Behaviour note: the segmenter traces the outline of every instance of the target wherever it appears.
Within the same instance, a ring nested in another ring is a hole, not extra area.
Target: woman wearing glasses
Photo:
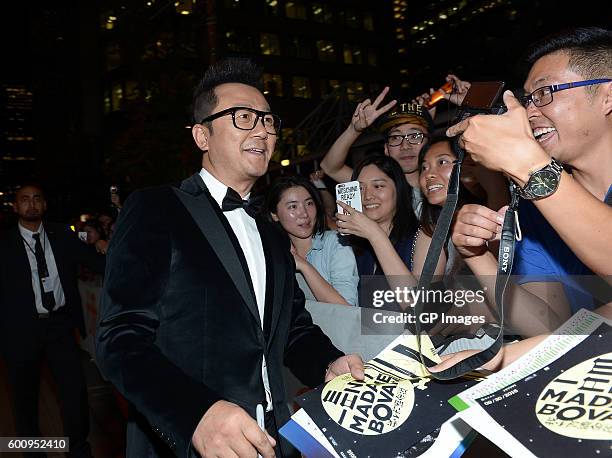
[[[321,167],[326,174],[338,182],[349,181],[353,171],[345,162],[351,147],[365,130],[376,123],[376,130],[386,138],[383,147],[384,154],[393,158],[399,163],[408,184],[412,189],[412,207],[419,216],[422,197],[419,190],[418,177],[418,156],[424,146],[428,144],[433,130],[433,122],[432,117],[435,113],[435,108],[428,110],[426,105],[430,97],[427,93],[420,96],[412,103],[398,103],[395,99],[383,105],[383,101],[390,90],[386,86],[373,101],[367,99],[358,104],[348,127],[336,140],[321,162]],[[454,75],[448,75],[446,80],[453,83],[453,93],[443,95],[453,103],[460,105],[470,85],[460,80]]]
[[[421,197],[418,188],[418,155],[423,146],[427,144],[433,126],[433,122],[426,108],[416,103],[403,103],[399,104],[394,100],[382,106],[383,101],[390,89],[386,87],[372,102],[369,98],[358,104],[350,123],[346,130],[339,136],[321,162],[321,167],[326,174],[338,182],[350,181],[353,171],[345,162],[350,148],[364,130],[371,126],[375,121],[379,122],[377,129],[385,138],[384,153],[397,161],[401,168],[403,177],[413,189],[413,198],[412,205],[418,213]]]

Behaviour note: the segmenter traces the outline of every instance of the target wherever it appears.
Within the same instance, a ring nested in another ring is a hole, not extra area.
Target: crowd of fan
[[[298,282],[308,299],[337,304],[358,305],[359,279],[367,275],[401,276],[410,287],[418,282],[440,212],[445,203],[451,172],[457,156],[448,137],[434,134],[435,107],[427,109],[433,90],[407,103],[388,101],[389,88],[385,88],[376,98],[365,100],[358,104],[349,124],[322,159],[320,168],[307,177],[283,176],[266,189],[264,217],[276,223],[288,237],[295,262]],[[581,306],[593,307],[606,301],[588,300],[590,295],[572,282],[571,275],[596,273],[604,277],[610,271],[600,267],[599,260],[584,263],[579,249],[566,242],[566,234],[553,223],[554,228],[546,227],[545,237],[554,241],[554,249],[563,248],[560,255],[531,240],[537,226],[547,224],[531,202],[522,202],[520,212],[529,231],[518,250],[514,274],[526,277],[513,290],[508,313],[510,323],[524,334],[536,334],[554,329]],[[494,277],[499,237],[504,213],[509,201],[507,170],[489,164],[480,156],[476,162],[467,154],[462,167],[459,203],[454,225],[441,254],[435,274],[451,279],[463,273]],[[555,46],[536,50],[530,62],[541,62],[554,56],[576,70],[574,78],[600,78],[610,71],[605,56],[609,56],[609,31],[589,30],[559,41]],[[104,255],[117,219],[107,212],[83,216],[72,224],[83,242],[94,246]],[[521,102],[505,100],[514,113],[528,118],[529,130],[544,147],[551,129],[562,133],[562,121],[553,127],[539,109],[545,102],[536,99],[537,88]],[[347,164],[351,146],[365,130],[378,132],[384,138],[378,153],[370,154],[353,168]],[[357,179],[361,186],[362,212],[336,201],[333,184]],[[454,75],[447,75],[453,91],[442,94],[451,103],[460,107],[471,85]],[[575,153],[566,153],[565,165],[579,182],[582,164],[572,158],[583,148],[590,148],[594,155],[599,146],[586,144],[573,146]],[[600,134],[589,137],[605,143],[609,135],[609,113],[604,111]],[[551,256],[551,269],[540,260],[536,248]],[[115,216],[119,215],[121,203],[117,194],[111,193]],[[586,80],[595,89],[579,89],[595,93],[598,85],[610,79]],[[552,280],[534,280],[534,274],[559,276]],[[467,308],[464,313],[476,312]],[[585,66],[582,61],[593,63]]]

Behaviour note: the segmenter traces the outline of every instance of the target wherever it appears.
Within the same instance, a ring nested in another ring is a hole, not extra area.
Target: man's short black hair
[[[46,199],[46,195],[44,186],[43,186],[38,182],[33,180],[30,180],[22,182],[15,188],[15,199],[17,194],[21,189],[28,187],[34,188],[39,190],[44,198]]]
[[[526,64],[530,67],[541,57],[558,52],[568,53],[569,59],[568,68],[586,79],[607,78],[612,77],[612,31],[607,29],[592,27],[565,30],[553,35],[546,37],[532,46],[527,53],[525,59]],[[598,85],[587,88],[595,91]]]
[[[228,83],[239,83],[255,87],[261,91],[262,87],[261,79],[262,75],[262,69],[251,60],[247,58],[227,58],[212,65],[207,69],[203,77],[194,91],[193,100],[193,123],[199,123],[203,119],[212,114],[212,110],[216,107],[218,100],[214,90],[217,86]]]

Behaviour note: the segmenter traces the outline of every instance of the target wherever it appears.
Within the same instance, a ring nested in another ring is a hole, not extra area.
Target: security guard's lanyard
[[[441,372],[431,373],[432,377],[443,380],[456,378],[480,368],[495,357],[501,348],[503,341],[504,315],[503,302],[504,295],[512,270],[515,247],[515,240],[520,240],[520,233],[517,238],[518,219],[517,212],[519,200],[516,186],[512,181],[510,187],[511,201],[505,216],[501,235],[495,291],[495,309],[499,326],[489,326],[485,331],[494,341],[489,347],[459,362],[453,366]],[[441,251],[447,238],[455,210],[458,203],[461,166],[465,156],[465,152],[457,143],[457,138],[452,141],[453,149],[457,157],[449,181],[447,199],[438,219],[417,288],[425,290],[429,289]],[[423,313],[423,303],[419,299],[414,308],[416,318],[411,330],[416,335],[420,361],[426,367],[430,367],[421,351],[421,317]]]
[[[45,233],[39,231],[38,235],[42,236],[43,241],[41,244],[42,251],[42,255],[43,259],[46,259],[46,252],[47,238]],[[35,251],[24,237],[20,234],[21,237],[24,243],[32,254],[33,254],[36,259],[36,253]],[[49,276],[49,272],[48,271],[39,272],[39,278],[45,278]],[[43,267],[46,267],[46,261],[45,264]]]

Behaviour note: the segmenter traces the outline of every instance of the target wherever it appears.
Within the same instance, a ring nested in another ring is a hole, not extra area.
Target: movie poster
[[[380,457],[415,456],[415,452],[421,453],[432,443],[441,424],[453,416],[456,412],[446,400],[477,383],[469,378],[443,382],[424,377],[427,373],[418,359],[413,336],[405,336],[407,340],[395,342],[375,358],[365,364],[365,381],[356,381],[349,374],[345,374],[310,392],[297,400],[323,433],[341,457]],[[429,340],[422,350],[425,357],[433,364],[438,360]],[[420,444],[425,438],[429,439]]]
[[[612,327],[603,322],[592,334],[565,354],[528,376],[488,395],[475,400],[496,422],[536,456],[612,456]]]

